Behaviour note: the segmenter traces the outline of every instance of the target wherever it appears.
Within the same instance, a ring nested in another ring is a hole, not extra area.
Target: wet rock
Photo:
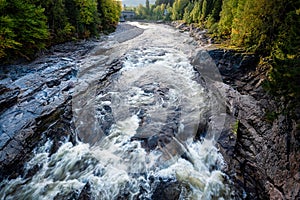
[[[189,32],[190,36],[194,38],[194,41],[189,41],[194,44],[200,46],[205,46],[213,42],[212,41],[209,37],[208,37],[206,29],[202,29],[198,27],[197,27],[193,24],[187,25],[189,24],[183,23],[181,23],[177,21],[175,21],[170,24],[177,29],[179,29],[180,32]]]
[[[224,82],[233,86],[236,86],[238,81],[242,79],[242,77],[243,77],[250,72],[255,70],[257,65],[259,61],[259,57],[258,56],[254,54],[250,54],[241,52],[237,52],[233,50],[213,49],[208,52],[211,57],[215,62],[216,66],[218,67],[219,71],[222,76]]]
[[[176,26],[177,29],[183,29],[181,30],[186,29],[188,28],[186,27],[188,27],[186,23],[181,23],[177,25]]]
[[[82,190],[78,198],[78,200],[88,200],[92,199],[91,192],[91,187],[89,182],[87,183],[86,184]]]
[[[61,81],[57,79],[55,80],[51,80],[47,82],[46,83],[47,87],[51,88],[55,86],[58,86],[61,82]]]
[[[143,33],[144,31],[143,29],[133,26],[129,24],[122,24],[122,26],[118,26],[115,33],[112,34],[116,40],[120,43],[122,43],[134,38]]]
[[[59,193],[52,199],[55,200],[65,200],[78,199],[78,192],[74,191],[67,194],[63,194]]]
[[[194,140],[203,140],[201,139],[205,138],[208,128],[208,126],[207,122],[205,123],[200,123],[198,126],[196,134],[194,138]]]
[[[4,85],[1,85],[0,83],[0,113],[2,113],[6,108],[10,107],[16,103],[18,99],[18,94],[19,96],[20,92],[19,88],[9,88]]]
[[[78,84],[75,88],[76,92],[73,96],[73,107],[76,111],[73,115],[75,123],[76,129],[75,131],[78,133],[78,138],[83,142],[93,145],[100,141],[105,135],[109,135],[111,126],[115,121],[112,111],[112,108],[108,105],[102,103],[106,101],[111,101],[111,96],[106,93],[109,87],[111,80],[114,76],[123,66],[123,58],[113,59],[110,60],[106,58],[96,65],[91,65],[90,63],[84,64],[89,67],[82,66],[83,69],[80,73],[78,77],[81,81],[81,84]],[[102,98],[96,96],[101,94],[105,94]],[[97,109],[94,108],[97,104]]]
[[[300,164],[296,160],[300,160],[299,142],[296,138],[298,133],[295,117],[289,114],[279,114],[272,122],[266,118],[269,112],[280,113],[282,108],[289,107],[273,100],[274,97],[268,95],[262,88],[262,83],[266,75],[266,71],[257,67],[257,61],[254,55],[239,55],[233,52],[229,52],[222,50],[215,50],[209,53],[214,59],[226,84],[220,83],[217,87],[222,89],[226,98],[227,116],[227,121],[230,126],[224,127],[218,142],[219,147],[227,164],[227,172],[231,177],[234,182],[240,197],[248,199],[296,199],[300,197],[299,190],[300,181],[296,178],[300,169]],[[243,195],[244,191],[248,195]]]
[[[111,107],[107,105],[102,106],[104,107],[99,107],[99,109],[98,111],[100,112],[98,120],[100,128],[101,128],[105,135],[109,135],[110,129],[111,127],[115,122],[112,111]]]
[[[23,164],[32,156],[31,152],[36,146],[41,145],[49,138],[53,140],[52,153],[56,151],[65,137],[73,135],[72,126],[72,112],[71,103],[72,86],[76,75],[77,65],[72,57],[66,58],[62,55],[53,55],[47,57],[41,58],[31,63],[27,64],[8,66],[1,66],[0,71],[3,75],[4,79],[0,80],[0,108],[1,106],[0,117],[0,179],[7,177],[13,178],[23,173]],[[77,49],[77,51],[73,52],[73,56],[81,51]]]
[[[177,182],[167,182],[161,181],[157,186],[151,197],[153,199],[158,199],[171,200],[175,200],[179,199],[181,192],[181,187],[179,183]]]

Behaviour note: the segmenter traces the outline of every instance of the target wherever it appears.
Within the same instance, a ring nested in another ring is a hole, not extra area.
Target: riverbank
[[[53,149],[50,151],[53,153],[57,150],[61,142],[66,137],[75,142],[74,133],[74,125],[72,121],[72,99],[78,77],[83,74],[82,72],[85,66],[89,67],[92,63],[85,63],[86,57],[90,54],[97,55],[110,51],[103,46],[108,39],[108,35],[98,39],[83,40],[76,42],[70,42],[54,46],[40,55],[37,59],[32,62],[22,62],[18,64],[0,66],[0,142],[0,181],[7,177],[14,178],[25,173],[23,170],[23,164],[31,158],[33,149],[44,144],[49,139],[54,140]],[[142,31],[133,26],[124,24],[117,29],[113,34],[122,41],[128,40],[142,33]],[[113,72],[118,62],[115,61],[112,56],[103,57],[99,56],[98,60],[94,59],[93,64],[104,62],[104,65],[108,65],[103,74],[104,78],[109,72],[110,67]],[[89,69],[84,71],[89,75]],[[100,73],[99,68],[97,73]]]
[[[213,44],[209,53],[215,62],[222,76],[223,80],[227,85],[220,86],[226,96],[227,113],[228,115],[227,120],[231,125],[224,130],[219,140],[219,146],[224,157],[228,165],[228,172],[238,188],[244,188],[246,195],[246,199],[296,199],[300,198],[300,165],[298,161],[300,160],[300,152],[299,107],[290,108],[294,103],[290,101],[286,101],[284,96],[280,98],[273,96],[266,91],[263,85],[267,78],[268,70],[263,64],[259,63],[259,59],[256,55],[240,52],[233,50],[214,48]],[[183,24],[174,23],[173,26],[187,32],[203,46],[213,43],[208,38],[205,30],[201,30],[197,28]]]
[[[1,133],[0,162],[1,180],[8,177],[14,178],[20,175],[24,177],[30,177],[41,168],[37,165],[28,171],[24,171],[23,164],[32,157],[32,151],[35,147],[44,145],[48,139],[53,140],[54,144],[49,151],[51,156],[62,145],[62,141],[70,141],[76,143],[74,128],[72,100],[75,92],[95,92],[93,88],[105,80],[109,79],[113,74],[121,69],[122,63],[128,59],[121,56],[129,49],[134,48],[125,42],[141,35],[144,30],[124,23],[113,35],[117,42],[109,40],[103,43],[99,40],[79,43],[73,43],[56,46],[46,55],[27,65],[23,64],[2,68],[0,84],[0,102],[2,110],[0,111]],[[297,127],[297,118],[290,117],[289,113],[278,112],[288,105],[288,102],[273,101],[273,97],[266,93],[263,88],[263,81],[266,77],[265,68],[260,68],[258,64],[259,59],[256,55],[215,48],[211,44],[207,51],[218,68],[224,83],[217,83],[213,86],[219,89],[226,98],[226,122],[219,139],[218,145],[227,164],[226,171],[234,182],[239,191],[239,196],[248,199],[297,199],[299,195],[299,143],[299,131]],[[203,30],[183,26],[182,32],[194,31],[191,35],[197,35],[198,46],[204,47],[211,43]],[[176,182],[163,183],[159,186],[166,189],[177,188],[173,196],[178,196],[180,184]],[[151,60],[155,56],[164,56],[167,52],[156,52],[156,54],[150,54],[145,63],[149,64],[157,62],[157,59]],[[158,189],[154,196],[158,198],[167,195],[164,189]],[[168,89],[159,90],[159,95],[167,100]],[[82,79],[83,84],[74,91],[78,76]],[[107,118],[103,125],[105,129],[111,126],[111,118]],[[203,134],[206,129],[205,122],[203,127],[198,128],[199,134]],[[273,119],[268,117],[273,112],[280,114]],[[101,112],[109,114],[110,110],[106,107]],[[88,183],[83,191],[89,194]],[[194,41],[187,39],[184,43],[194,43]],[[146,133],[139,135],[140,139],[144,139]],[[148,93],[155,90],[147,87]],[[185,51],[185,45],[178,47]],[[94,125],[90,124],[87,117],[86,125]],[[146,119],[145,113],[139,115]],[[169,44],[167,39],[165,46]],[[140,41],[140,47],[144,41]],[[138,63],[137,59],[132,63]],[[89,109],[85,109],[88,115]]]

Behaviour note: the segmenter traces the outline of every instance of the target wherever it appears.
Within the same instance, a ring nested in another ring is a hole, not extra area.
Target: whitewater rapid
[[[211,69],[205,70],[205,66],[212,68],[215,67],[208,55],[203,49],[197,49],[196,44],[186,33],[181,33],[167,25],[143,24],[134,22],[130,24],[139,28],[135,31],[129,30],[111,35],[79,63],[79,71],[73,97],[74,133],[78,138],[77,143],[71,143],[67,137],[57,152],[51,155],[50,150],[53,144],[50,140],[43,146],[36,149],[31,160],[25,164],[25,176],[3,181],[0,185],[0,199],[80,199],[84,193],[88,193],[90,199],[156,199],[162,198],[175,199],[230,199],[232,192],[228,184],[227,177],[221,170],[226,166],[215,144],[225,119],[224,99],[208,85],[212,81],[216,81],[217,74]],[[105,80],[99,82],[99,78],[105,71],[105,64],[117,58],[122,59],[122,67]],[[125,36],[129,38],[124,41]]]

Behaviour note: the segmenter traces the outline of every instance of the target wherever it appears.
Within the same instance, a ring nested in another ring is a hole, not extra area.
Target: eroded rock
[[[77,49],[78,52],[73,52],[72,57],[66,58],[61,55],[54,55],[40,58],[29,64],[6,66],[1,66],[0,69],[3,78],[0,82],[0,102],[1,106],[0,117],[0,179],[7,177],[13,178],[22,173],[24,162],[30,158],[32,150],[39,144],[44,144],[48,137],[55,141],[51,151],[55,152],[64,137],[72,135],[72,126],[71,122],[72,114],[71,104],[72,85],[75,80],[76,72],[78,67],[74,58],[81,50]]]
[[[300,160],[299,139],[299,128],[297,128],[297,119],[291,117],[289,113],[278,115],[275,120],[271,121],[267,119],[268,112],[280,113],[280,111],[289,105],[274,101],[262,88],[262,83],[265,79],[266,71],[257,67],[255,57],[247,55],[239,56],[234,53],[229,53],[222,50],[215,50],[211,54],[215,60],[226,84],[220,82],[217,87],[224,92],[224,96],[226,96],[226,103],[229,123],[231,127],[225,127],[218,142],[221,151],[228,165],[227,172],[235,182],[237,190],[240,188],[240,197],[248,199],[296,199],[300,198],[299,181]],[[238,122],[235,134],[233,125]],[[242,187],[245,191],[247,195],[243,195]],[[232,60],[229,55],[233,56]]]

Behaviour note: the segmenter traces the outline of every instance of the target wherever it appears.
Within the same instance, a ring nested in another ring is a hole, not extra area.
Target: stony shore
[[[299,114],[299,108],[294,110],[286,109],[292,104],[283,97],[279,100],[275,100],[274,96],[268,94],[263,88],[263,84],[267,77],[267,71],[263,66],[259,65],[259,59],[258,55],[210,47],[209,53],[215,62],[222,76],[224,83],[217,86],[226,95],[227,119],[229,126],[225,127],[219,139],[218,145],[228,165],[227,172],[230,176],[238,188],[242,188],[239,192],[241,198],[252,199],[288,199],[292,200],[300,198],[300,148],[300,134],[299,125],[300,121]],[[193,26],[175,22],[172,25],[184,32],[188,32],[198,42],[201,47],[212,43],[205,31]],[[267,116],[273,113],[277,113],[276,117],[272,119]]]

